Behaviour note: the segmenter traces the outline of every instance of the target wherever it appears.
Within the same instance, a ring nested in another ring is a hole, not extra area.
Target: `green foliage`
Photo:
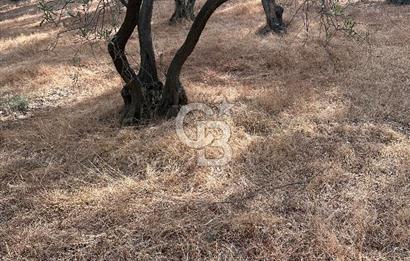
[[[10,110],[15,111],[25,112],[27,111],[29,107],[29,103],[27,99],[25,97],[21,96],[14,96],[8,100],[7,103]]]
[[[80,37],[88,39],[106,39],[110,38],[119,26],[121,21],[121,15],[123,12],[124,6],[117,0],[40,0],[37,6],[41,11],[43,15],[41,25],[49,23],[58,26],[62,25],[65,29],[64,32],[71,31],[76,31]]]
[[[343,27],[346,32],[350,35],[352,35],[356,34],[355,28],[356,22],[350,17],[346,17],[343,22]]]
[[[330,10],[330,14],[334,16],[342,16],[344,13],[344,8],[340,5],[341,4],[337,2],[335,3],[334,3]]]
[[[337,0],[321,0],[320,5],[321,12],[320,13],[320,23],[326,39],[326,43],[330,42],[333,37],[338,33],[343,33],[347,36],[362,40],[366,40],[367,36],[366,34],[359,33],[356,28],[357,24],[353,17],[350,16],[346,10],[349,6],[349,2],[342,4]]]
[[[76,31],[79,36],[87,40],[110,39],[120,26],[122,20],[121,17],[125,9],[124,5],[120,2],[124,0],[39,0],[38,6],[43,14],[43,19],[42,23],[50,23],[58,26],[62,24],[65,29],[64,32],[69,31]],[[339,32],[351,37],[364,38],[356,31],[356,23],[353,18],[348,15],[346,11],[347,7],[352,3],[348,1],[343,3],[338,0],[305,0],[297,10],[305,13],[305,18],[306,32],[309,26],[311,14],[308,13],[314,10],[318,10],[319,21],[327,44]],[[386,0],[389,1],[410,1],[410,0]],[[292,18],[296,16],[296,12]]]
[[[53,23],[55,24],[56,23],[54,19],[57,15],[55,11],[54,10],[52,5],[48,5],[44,0],[40,0],[38,4],[38,8],[43,12],[43,19],[40,24],[41,25],[46,22]]]

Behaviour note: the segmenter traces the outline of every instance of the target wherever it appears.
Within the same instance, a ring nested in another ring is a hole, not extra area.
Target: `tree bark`
[[[267,27],[265,28],[265,32],[272,31],[277,33],[281,33],[285,30],[285,26],[282,18],[284,10],[281,6],[276,4],[275,0],[262,0],[262,3],[266,17],[267,23]]]
[[[127,5],[127,9],[124,21],[119,30],[115,36],[108,45],[108,49],[117,71],[126,83],[121,92],[124,101],[123,124],[127,125],[146,118],[152,118],[161,99],[163,85],[158,79],[155,57],[152,40],[151,27],[153,0],[130,0]],[[125,53],[125,47],[134,30],[138,24],[141,66],[137,75],[131,67]]]
[[[128,2],[126,14],[123,22],[119,30],[114,37],[108,44],[108,51],[112,59],[116,69],[126,84],[123,88],[121,92],[122,97],[124,102],[124,115],[129,109],[131,102],[132,97],[129,90],[128,85],[132,80],[137,78],[135,71],[131,67],[125,54],[125,49],[126,45],[134,30],[138,23],[139,17],[139,13],[142,0],[131,0]]]
[[[184,20],[194,20],[195,16],[194,11],[195,1],[197,0],[175,0],[175,10],[170,20],[171,25],[172,24],[180,22]]]
[[[143,0],[143,4],[142,4],[139,17],[138,30],[139,41],[140,49],[140,57],[141,63],[139,72],[138,77],[143,83],[158,82],[158,76],[155,57],[155,54],[152,41],[152,35],[151,24],[153,5],[153,0]]]
[[[141,65],[139,70],[138,77],[142,92],[142,119],[150,119],[154,117],[162,97],[163,84],[159,81],[158,76],[157,67],[152,39],[151,25],[153,6],[154,0],[144,0],[142,4],[138,30],[139,34],[140,52]]]
[[[209,19],[216,9],[229,0],[208,0],[203,6],[195,19],[187,36],[183,44],[177,52],[173,59],[167,72],[166,81],[164,89],[160,108],[159,109],[159,114],[164,115],[173,116],[178,111],[180,106],[187,104],[188,100],[184,89],[180,81],[180,74],[183,66],[188,58],[192,53],[195,48],[206,25]]]
[[[120,3],[125,7],[129,6],[128,5],[128,0],[119,0]]]
[[[134,30],[138,23],[139,17],[140,8],[142,0],[129,0],[126,14],[123,22],[119,30],[114,37],[108,44],[108,50],[117,71],[126,83],[130,82],[132,79],[136,78],[136,74],[129,64],[128,60],[125,54],[125,49],[126,45]]]
[[[129,125],[141,120],[153,118],[155,114],[162,95],[163,84],[158,80],[158,76],[155,57],[155,54],[152,41],[151,24],[153,5],[153,0],[143,0],[139,15],[138,28],[140,51],[140,67],[138,75],[131,82],[126,85],[129,91],[131,99],[130,105],[123,118],[123,124]]]

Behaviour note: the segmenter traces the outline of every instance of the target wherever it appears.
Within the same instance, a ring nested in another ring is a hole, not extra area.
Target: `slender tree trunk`
[[[157,67],[152,39],[151,25],[153,6],[154,0],[144,0],[140,11],[139,30],[140,55],[141,63],[140,69],[138,75],[139,83],[141,84],[142,94],[142,118],[146,119],[150,119],[154,117],[162,96],[163,84],[159,81],[158,76]]]
[[[194,11],[195,1],[197,0],[175,0],[175,10],[170,20],[171,23],[175,23],[180,22],[183,20],[194,20],[195,16]]]
[[[127,4],[127,11],[124,21],[116,35],[109,43],[108,48],[116,69],[126,83],[121,92],[124,101],[123,124],[130,124],[142,119],[152,118],[161,99],[163,85],[158,79],[155,57],[152,40],[151,27],[153,0],[130,0]],[[137,75],[131,67],[125,53],[125,48],[128,41],[134,30],[138,24],[141,66]]]
[[[187,104],[188,100],[184,89],[180,81],[180,74],[183,66],[188,58],[192,53],[195,48],[206,25],[209,19],[216,9],[229,0],[208,0],[203,6],[194,21],[184,43],[177,52],[173,59],[169,68],[168,68],[164,90],[162,97],[161,106],[158,111],[162,115],[174,116],[174,114],[178,112],[180,106]]]
[[[127,85],[131,95],[131,102],[127,112],[124,116],[123,124],[131,124],[138,120],[154,118],[155,114],[162,95],[163,84],[158,80],[158,76],[155,57],[155,54],[152,41],[151,24],[153,5],[153,0],[143,0],[139,17],[138,28],[140,51],[140,59],[141,63],[139,72],[136,78],[129,83]]]
[[[113,60],[116,69],[126,83],[130,82],[136,75],[134,71],[130,66],[127,58],[125,54],[125,49],[126,45],[134,30],[138,23],[139,17],[140,7],[142,0],[130,0],[129,2],[124,20],[119,30],[112,40],[108,43],[108,50],[110,55]]]
[[[153,47],[152,36],[151,23],[153,7],[153,0],[144,0],[140,11],[138,28],[140,51],[140,56],[141,64],[139,72],[138,77],[142,82],[147,83],[152,83],[158,81],[158,76],[156,64],[154,48]]]
[[[135,71],[131,67],[125,54],[125,49],[126,45],[134,30],[138,23],[139,17],[140,6],[142,0],[129,0],[126,13],[123,23],[114,38],[109,42],[108,46],[108,50],[117,71],[123,79],[128,85],[132,80],[137,78]],[[131,102],[131,97],[128,86],[126,84],[121,92],[124,102],[124,113],[128,110]]]
[[[267,26],[264,31],[266,32],[271,31],[278,33],[282,32],[285,30],[285,26],[282,18],[284,10],[281,6],[276,4],[275,0],[262,0],[262,3],[266,17],[267,21]]]

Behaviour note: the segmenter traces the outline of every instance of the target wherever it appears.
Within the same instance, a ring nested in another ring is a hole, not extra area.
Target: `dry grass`
[[[74,59],[78,46],[71,35],[63,36],[56,51],[45,52],[46,47],[54,41],[55,28],[38,28],[39,15],[32,9],[36,2],[15,4],[0,0],[0,97],[26,96],[31,107],[27,115],[0,115],[0,259],[9,260],[88,260],[93,259],[116,260],[128,259],[139,260],[279,260],[283,259],[388,260],[409,260],[410,256],[410,69],[410,8],[391,6],[378,2],[355,4],[349,10],[361,24],[362,29],[370,32],[372,47],[339,37],[325,50],[313,33],[306,43],[301,21],[296,21],[285,37],[256,38],[255,32],[263,23],[261,7],[253,0],[225,5],[211,20],[198,47],[185,68],[183,79],[192,101],[216,104],[224,95],[235,105],[231,120],[233,161],[221,170],[196,166],[196,152],[185,147],[175,135],[173,121],[163,121],[139,128],[120,128],[118,121],[121,100],[119,96],[121,81],[113,69],[103,43],[96,44],[91,52],[87,46]],[[161,57],[160,71],[164,72],[174,52],[186,33],[188,26],[166,27],[171,1],[157,2],[154,24],[156,50]],[[136,57],[134,38],[130,51]]]

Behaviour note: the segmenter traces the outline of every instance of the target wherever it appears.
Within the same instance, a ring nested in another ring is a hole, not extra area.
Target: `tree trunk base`
[[[267,25],[263,28],[260,31],[261,34],[266,34],[270,32],[279,33],[283,33],[286,31],[286,27],[283,21],[283,15],[284,9],[282,6],[275,4],[277,3],[273,0],[262,0],[262,2],[265,14],[266,15]]]
[[[184,88],[180,85],[175,89],[176,91],[174,94],[172,91],[164,92],[164,88],[162,82],[157,82],[143,83],[139,80],[133,80],[124,86],[121,93],[124,103],[124,107],[122,113],[122,118],[121,123],[125,126],[136,125],[159,117],[172,118],[177,116],[182,106],[188,104],[188,100]]]
[[[157,82],[143,83],[139,79],[135,79],[130,82],[123,87],[121,94],[123,98],[124,104],[124,108],[122,114],[122,125],[133,125],[141,123],[141,122],[155,118],[157,115],[157,111],[161,101],[163,89],[163,85],[161,82]]]
[[[170,19],[170,24],[174,24],[183,22],[184,20],[193,21],[195,18],[194,10],[195,0],[175,0],[175,11],[171,18]]]
[[[168,118],[176,117],[181,107],[188,104],[188,99],[184,88],[181,84],[179,80],[168,82],[164,89],[165,90],[162,97],[160,105],[157,111],[159,116],[163,117]]]
[[[279,27],[275,27],[273,30],[270,26],[267,25],[265,25],[258,29],[259,30],[255,33],[260,36],[265,36],[271,34],[285,34],[286,32],[286,26]]]

